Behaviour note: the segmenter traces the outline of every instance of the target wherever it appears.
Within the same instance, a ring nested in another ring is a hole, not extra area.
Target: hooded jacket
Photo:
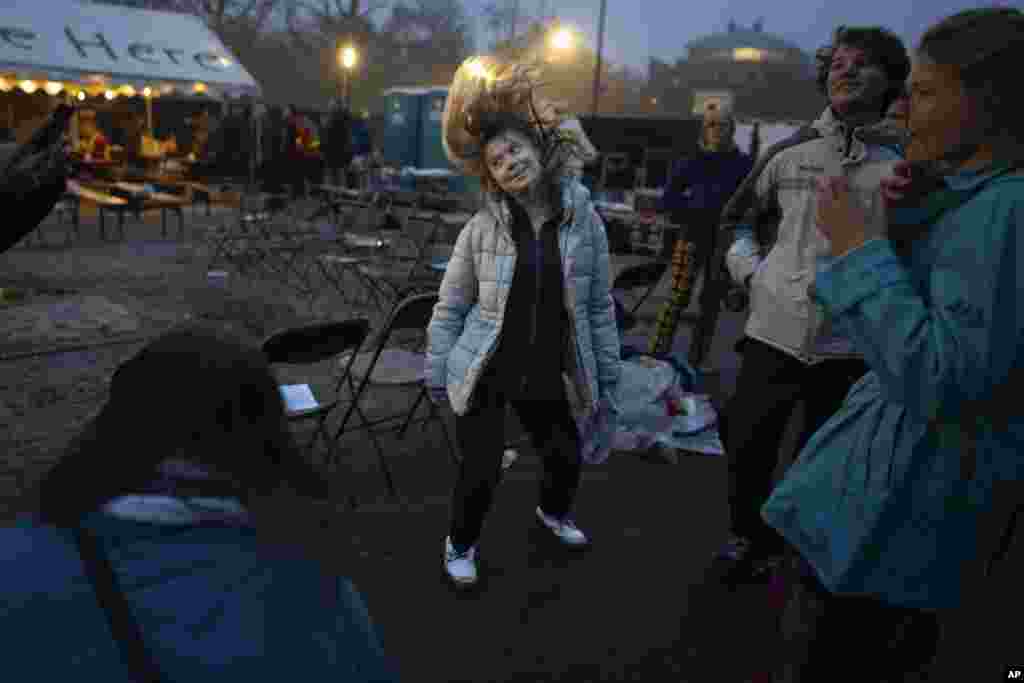
[[[429,343],[426,358],[426,376],[429,386],[446,386],[454,413],[464,415],[469,408],[474,389],[490,363],[501,334],[517,259],[515,240],[510,231],[510,211],[504,202],[493,202],[477,213],[461,231],[439,290],[439,299],[428,328]],[[590,418],[597,413],[600,399],[613,399],[620,377],[620,346],[610,288],[610,261],[606,230],[590,201],[588,191],[575,180],[565,179],[562,183],[563,220],[557,231],[563,281],[564,307],[568,315],[570,332],[565,349],[567,390],[579,413]]]
[[[813,295],[828,312],[840,320],[872,369],[852,387],[842,407],[816,432],[762,509],[763,518],[799,550],[829,589],[837,593],[874,595],[891,604],[930,609],[955,608],[961,603],[967,581],[981,576],[971,568],[993,556],[978,538],[1003,531],[995,517],[1001,496],[1019,497],[1024,480],[1024,411],[1018,398],[1024,366],[1024,297],[1020,296],[1024,254],[1024,175],[1005,173],[996,177],[991,169],[945,177],[951,190],[975,194],[959,207],[947,209],[904,254],[888,239],[873,239],[820,270]],[[904,229],[924,223],[914,209],[890,211],[890,228]]]
[[[813,284],[816,265],[827,260],[828,242],[816,227],[816,184],[819,177],[844,174],[861,202],[870,203],[883,177],[890,175],[894,164],[902,157],[897,140],[870,127],[850,129],[828,109],[811,125],[812,134],[799,134],[769,150],[723,209],[721,228],[732,245],[726,254],[726,264],[733,279],[741,285],[750,275],[750,315],[745,329],[746,335],[779,349],[810,365],[831,358],[856,358],[860,356],[842,330],[829,323],[807,295],[808,287]],[[757,235],[762,224],[771,223],[781,215],[774,244],[763,257]],[[878,206],[868,205],[869,221],[875,225],[882,215]]]

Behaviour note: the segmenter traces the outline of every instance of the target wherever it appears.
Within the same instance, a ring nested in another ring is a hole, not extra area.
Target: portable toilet
[[[420,109],[421,123],[421,130],[419,140],[419,150],[417,167],[424,169],[449,169],[451,166],[444,152],[442,141],[442,118],[448,92],[448,87],[437,87],[428,89],[421,95],[422,99]]]
[[[420,141],[422,96],[424,88],[391,88],[383,92],[385,108],[385,121],[382,144],[382,151],[386,162],[396,164],[400,167],[410,166],[414,167],[418,166],[418,161]]]

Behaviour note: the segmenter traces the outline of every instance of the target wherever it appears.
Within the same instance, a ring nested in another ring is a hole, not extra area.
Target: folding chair
[[[344,432],[351,413],[356,410],[370,384],[418,388],[416,399],[407,411],[371,420],[365,427],[374,434],[378,425],[403,421],[395,434],[403,440],[410,425],[416,422],[424,426],[431,421],[439,421],[448,446],[451,459],[456,465],[460,460],[440,410],[429,400],[423,376],[426,342],[426,330],[438,299],[437,293],[427,293],[408,297],[396,305],[373,346],[373,351],[361,352],[351,366],[350,374],[361,379],[351,405],[335,435],[335,440]],[[399,346],[387,347],[398,332],[415,332],[415,338]],[[426,398],[428,416],[415,418],[416,411]],[[394,490],[389,471],[383,459],[382,464],[393,495]]]
[[[612,285],[612,291],[629,292],[639,289],[645,289],[633,306],[625,311],[625,322],[624,329],[630,329],[636,325],[636,312],[659,284],[669,265],[668,261],[656,261],[634,265],[626,268],[616,277]]]
[[[358,268],[369,261],[367,257],[356,255],[346,244],[344,238],[340,239],[334,238],[328,249],[317,257],[317,263],[324,281],[336,291],[343,303],[356,306],[365,306],[371,303],[371,288]]]
[[[330,186],[321,186],[320,193],[320,204],[314,211],[307,220],[312,222],[330,216],[334,224],[340,226],[351,229],[360,223],[360,218],[369,219],[372,223],[372,215],[377,207],[376,196],[365,193],[323,189]]]
[[[309,366],[339,357],[347,353],[348,360],[339,363],[333,393],[319,400],[314,394],[312,404],[298,407],[286,406],[287,420],[292,423],[316,420],[316,427],[312,437],[306,446],[307,454],[311,455],[318,437],[322,437],[327,444],[326,466],[336,460],[336,440],[330,438],[326,427],[327,419],[342,403],[342,386],[347,384],[350,396],[354,396],[355,392],[351,377],[351,366],[369,334],[370,322],[364,319],[352,319],[342,321],[317,324],[278,331],[264,340],[261,349],[269,364],[283,366]],[[356,413],[364,425],[368,422],[362,410],[355,406]],[[288,391],[284,387],[302,387],[309,388],[309,384],[301,385],[282,385],[282,392]],[[351,398],[348,405],[354,405]]]
[[[434,246],[444,227],[438,213],[416,212],[409,216],[402,234],[391,238],[390,257],[358,266],[359,270],[369,284],[383,311],[388,307],[414,293],[436,291],[440,281],[440,274],[430,267]]]

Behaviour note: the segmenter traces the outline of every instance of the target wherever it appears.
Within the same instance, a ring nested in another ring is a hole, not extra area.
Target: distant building
[[[780,121],[814,119],[824,106],[824,102],[814,83],[815,72],[813,58],[782,38],[763,32],[763,22],[758,21],[750,28],[742,28],[731,20],[727,31],[697,38],[686,45],[686,57],[673,65],[651,59],[649,77],[651,92],[666,112],[682,116],[700,115],[709,102],[732,106],[738,118]]]
[[[119,6],[140,9],[163,9],[168,3],[151,0],[82,0],[87,4],[101,4]]]

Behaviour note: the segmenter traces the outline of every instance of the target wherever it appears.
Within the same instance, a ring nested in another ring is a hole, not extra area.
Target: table
[[[119,232],[124,239],[124,213],[131,210],[139,220],[143,211],[154,209],[161,210],[162,237],[167,238],[167,212],[171,211],[177,215],[179,222],[179,240],[184,238],[184,220],[183,207],[189,204],[187,198],[163,192],[151,191],[149,186],[143,184],[122,182],[98,183],[94,186],[123,202],[96,201],[100,214],[100,223],[101,235],[105,240],[105,212],[110,211],[117,213]]]
[[[205,204],[207,217],[211,215],[211,207],[214,203],[228,205],[237,205],[242,207],[244,192],[234,188],[228,191],[216,190],[207,184],[191,181],[181,181],[173,184],[184,187],[193,198],[193,204],[196,199]]]

